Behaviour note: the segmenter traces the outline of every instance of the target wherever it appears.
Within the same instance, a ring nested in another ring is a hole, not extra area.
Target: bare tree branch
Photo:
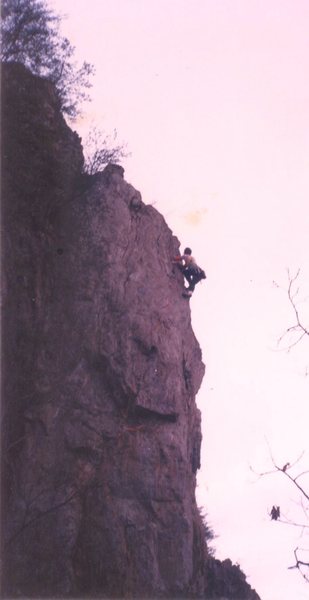
[[[309,562],[304,561],[298,558],[298,553],[299,549],[298,547],[294,549],[295,564],[287,568],[291,569],[295,569],[295,568],[299,570],[303,578],[309,583],[309,577],[307,574],[303,572],[301,567],[306,567],[308,570],[309,566]]]
[[[103,131],[94,126],[90,130],[84,142],[84,153],[85,159],[84,168],[84,172],[89,175],[93,175],[101,170],[109,163],[119,163],[121,159],[126,157],[130,154],[126,150],[125,144],[116,144],[117,132],[115,128],[112,135],[108,135]]]
[[[288,298],[290,304],[293,310],[294,315],[295,323],[287,328],[279,338],[277,343],[278,347],[288,335],[292,335],[297,334],[297,338],[290,342],[287,347],[282,349],[289,352],[292,348],[299,344],[302,339],[306,336],[309,336],[309,328],[305,326],[301,317],[300,316],[298,305],[296,303],[296,299],[299,293],[299,287],[295,288],[295,284],[300,274],[300,268],[293,277],[291,274],[289,269],[287,269],[288,281],[288,286],[287,290]],[[275,282],[273,282],[276,287],[281,287]]]
[[[306,482],[305,476],[309,474],[308,468],[295,473],[295,467],[304,456],[304,451],[293,463],[287,462],[282,466],[279,466],[273,457],[271,449],[267,439],[266,439],[273,468],[263,472],[257,473],[252,469],[259,477],[281,473],[300,493],[300,500],[296,503],[302,511],[300,518],[289,518],[285,515],[281,516],[281,507],[273,505],[270,514],[272,521],[278,521],[283,524],[296,527],[301,529],[300,536],[305,536],[309,528],[309,491]],[[288,296],[288,300],[293,313],[293,322],[283,333],[279,338],[277,342],[277,347],[288,338],[288,345],[284,348],[278,348],[288,352],[297,345],[307,336],[309,337],[309,327],[305,325],[304,313],[300,314],[299,305],[300,307],[299,288],[297,283],[300,273],[300,268],[293,276],[287,268],[288,286],[286,290]],[[289,569],[298,569],[302,577],[309,583],[309,562],[305,560],[304,553],[309,552],[309,548],[297,548],[294,549],[295,564],[289,567]],[[308,368],[306,368],[305,376],[309,373]],[[281,287],[275,282],[273,282],[276,287]],[[304,522],[299,522],[304,518]]]
[[[299,483],[299,479],[303,476],[309,474],[308,470],[302,471],[296,475],[291,472],[304,456],[304,451],[292,462],[286,462],[283,466],[279,466],[274,459],[268,440],[266,439],[273,468],[259,473],[250,467],[251,471],[260,477],[262,477],[279,473],[288,479],[291,483],[301,494],[300,502],[297,502],[298,506],[303,510],[305,521],[302,523],[295,519],[291,519],[286,516],[281,514],[280,506],[273,506],[271,511],[267,511],[273,521],[279,522],[283,524],[299,528],[301,529],[301,536],[305,534],[309,529],[308,517],[309,509],[309,494],[305,488],[304,485]],[[298,569],[305,581],[309,582],[309,562],[305,561],[302,555],[299,555],[299,551],[303,553],[309,550],[296,548],[294,551],[295,560],[295,564],[287,568],[292,569]]]

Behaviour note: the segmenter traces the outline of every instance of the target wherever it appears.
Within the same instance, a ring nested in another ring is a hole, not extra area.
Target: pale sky
[[[282,332],[295,322],[285,291],[273,285],[273,280],[286,289],[288,267],[294,275],[299,267],[299,308],[305,325],[309,325],[309,206],[309,0],[52,0],[51,5],[68,16],[62,30],[76,47],[79,58],[93,63],[96,68],[91,104],[85,105],[85,117],[73,126],[83,137],[92,123],[109,133],[116,127],[120,141],[126,142],[132,155],[123,161],[126,179],[141,192],[144,202],[155,204],[183,246],[191,246],[198,263],[205,269],[208,279],[197,287],[191,302],[193,327],[206,363],[206,375],[197,400],[203,419],[202,469],[198,481],[197,499],[218,536],[215,543],[218,558],[237,561],[263,600],[302,600],[309,597],[309,588],[296,571],[286,569],[293,563],[293,548],[308,544],[297,529],[271,522],[267,513],[273,504],[279,504],[284,515],[299,518],[298,494],[277,475],[258,480],[250,470],[250,465],[263,472],[271,467],[266,438],[279,465],[291,462],[306,450],[300,469],[309,465],[308,438],[309,407],[308,398],[309,338],[289,353],[277,351],[277,341]]]

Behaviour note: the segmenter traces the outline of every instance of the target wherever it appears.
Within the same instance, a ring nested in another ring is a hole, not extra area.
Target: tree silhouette
[[[1,7],[1,61],[6,62],[18,62],[23,64],[35,74],[46,78],[55,84],[62,111],[73,120],[80,112],[80,106],[83,101],[90,99],[87,90],[91,87],[90,78],[94,71],[93,66],[86,62],[79,66],[74,60],[75,49],[68,39],[60,35],[60,24],[63,18],[55,13],[48,6],[45,0],[2,0]]]

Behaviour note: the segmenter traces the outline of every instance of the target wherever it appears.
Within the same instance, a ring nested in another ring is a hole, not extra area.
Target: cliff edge
[[[2,196],[2,270],[3,292],[2,319],[2,530],[4,566],[2,585],[4,597],[97,597],[165,598],[195,597],[258,600],[258,596],[238,573],[234,587],[224,584],[222,564],[208,556],[201,519],[195,501],[196,472],[200,465],[201,426],[195,398],[204,374],[201,352],[191,326],[189,303],[181,297],[183,277],[170,260],[179,250],[179,242],[156,209],[143,203],[140,193],[124,180],[121,166],[111,165],[93,177],[82,175],[83,154],[79,138],[64,122],[53,87],[18,64],[2,66]]]

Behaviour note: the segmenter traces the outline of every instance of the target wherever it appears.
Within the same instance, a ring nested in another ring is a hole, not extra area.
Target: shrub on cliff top
[[[124,144],[116,144],[117,138],[117,132],[115,129],[112,136],[108,135],[103,131],[94,126],[90,130],[84,142],[84,155],[85,159],[84,166],[84,174],[92,175],[102,170],[107,164],[111,163],[118,164],[121,160],[129,155]]]

